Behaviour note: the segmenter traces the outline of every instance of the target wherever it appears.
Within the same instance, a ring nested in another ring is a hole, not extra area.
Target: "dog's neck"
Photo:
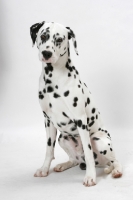
[[[43,66],[42,71],[43,79],[50,79],[54,85],[59,84],[63,86],[63,85],[68,83],[72,77],[71,76],[70,74],[73,69],[72,68],[73,64],[70,56],[69,49],[68,50],[63,56],[60,56],[60,57],[56,63],[55,64],[47,63],[43,63],[42,68]]]

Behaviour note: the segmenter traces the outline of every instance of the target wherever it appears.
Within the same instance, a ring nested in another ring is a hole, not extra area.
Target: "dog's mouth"
[[[54,63],[54,59],[50,58],[48,59],[42,58],[42,62],[49,63]]]
[[[42,58],[42,62],[49,63],[53,62],[52,61],[51,57],[50,59],[46,59]]]
[[[46,59],[44,57],[40,60],[45,63],[50,63],[55,64],[57,60],[58,59],[54,56],[50,57],[52,58]]]

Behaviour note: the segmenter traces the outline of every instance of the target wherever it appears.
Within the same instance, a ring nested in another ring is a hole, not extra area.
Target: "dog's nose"
[[[48,59],[52,56],[52,52],[48,51],[42,51],[43,57],[47,60]]]

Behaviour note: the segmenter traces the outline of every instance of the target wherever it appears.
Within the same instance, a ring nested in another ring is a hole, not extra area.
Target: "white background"
[[[103,198],[109,195],[110,198],[131,199],[131,189],[133,189],[133,182],[131,176],[133,176],[133,150],[132,146],[133,132],[133,125],[132,121],[133,112],[133,108],[132,104],[133,100],[133,32],[133,0],[85,0],[79,1],[73,0],[47,0],[9,0],[1,0],[0,3],[0,98],[0,164],[0,177],[1,181],[0,194],[1,199],[42,199],[60,199],[69,197],[69,199],[87,197],[91,199],[99,197]],[[30,26],[41,21],[57,22],[70,27],[75,32],[78,46],[79,56],[76,56],[71,42],[71,56],[74,63],[80,74],[81,79],[85,82],[92,93],[106,126],[109,130],[113,138],[114,147],[118,158],[124,166],[124,174],[123,179],[114,180],[109,176],[105,176],[102,170],[97,170],[98,182],[97,186],[90,188],[83,188],[82,182],[85,172],[76,167],[61,173],[55,173],[52,169],[56,164],[68,160],[67,156],[59,146],[57,141],[55,151],[55,159],[52,163],[50,175],[46,178],[40,179],[33,178],[34,171],[41,166],[44,158],[46,141],[45,134],[44,121],[38,99],[38,81],[41,71],[41,63],[38,58],[38,51],[36,47],[32,48],[32,42],[30,36]]]

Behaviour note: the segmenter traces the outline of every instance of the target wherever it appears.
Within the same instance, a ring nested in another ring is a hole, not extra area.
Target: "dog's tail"
[[[79,166],[81,170],[86,170],[86,163],[80,163]]]

